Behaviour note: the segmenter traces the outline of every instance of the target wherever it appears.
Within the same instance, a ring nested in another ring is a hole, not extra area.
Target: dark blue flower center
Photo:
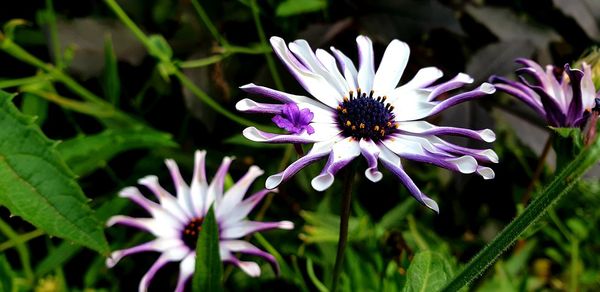
[[[191,250],[195,250],[199,234],[202,229],[203,218],[193,218],[184,228],[181,233],[181,238],[187,247],[191,249]]]
[[[388,135],[397,131],[397,125],[393,111],[394,107],[386,102],[386,96],[373,98],[374,91],[370,91],[369,95],[358,89],[355,97],[353,90],[349,92],[349,97],[345,97],[342,103],[337,107],[338,119],[339,125],[346,137],[354,137],[358,139],[364,138],[378,141],[384,138]]]

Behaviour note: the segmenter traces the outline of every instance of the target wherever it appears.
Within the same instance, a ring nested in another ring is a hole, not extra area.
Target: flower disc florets
[[[387,135],[396,131],[397,125],[393,111],[394,107],[386,102],[387,96],[374,98],[374,90],[367,94],[358,89],[355,97],[352,91],[349,92],[349,98],[345,97],[337,109],[337,119],[345,137],[354,137],[358,139],[365,138],[377,141],[384,138]]]
[[[184,228],[181,233],[181,237],[186,246],[190,248],[191,250],[195,250],[199,234],[202,229],[203,218],[193,218]]]

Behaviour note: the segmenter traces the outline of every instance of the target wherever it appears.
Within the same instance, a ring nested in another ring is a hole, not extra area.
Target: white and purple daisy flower
[[[517,59],[516,61],[524,66],[516,70],[521,82],[513,81],[497,76],[491,76],[490,81],[500,90],[514,96],[526,104],[546,120],[550,126],[559,127],[582,128],[585,124],[592,111],[600,109],[600,92],[595,92],[590,65],[582,63],[582,69],[573,69],[566,63],[563,70],[551,65],[547,65],[545,70],[534,61],[526,59]],[[531,76],[531,80],[526,79]]]
[[[274,36],[270,40],[274,51],[294,76],[312,97],[291,94],[252,84],[245,85],[240,88],[248,93],[271,98],[279,103],[260,103],[250,99],[242,99],[235,107],[242,112],[273,114],[275,124],[289,133],[285,134],[267,133],[250,126],[242,132],[246,138],[257,142],[280,143],[314,143],[312,149],[282,172],[269,177],[266,182],[267,189],[274,188],[309,164],[328,156],[327,162],[321,174],[312,180],[313,189],[323,191],[333,184],[335,173],[361,154],[369,164],[364,175],[375,183],[383,177],[378,168],[378,161],[399,178],[418,201],[439,213],[438,204],[422,193],[404,170],[400,158],[429,163],[464,173],[477,173],[486,179],[494,178],[493,169],[479,164],[499,161],[496,153],[489,149],[473,149],[459,146],[440,139],[438,135],[458,135],[488,142],[495,141],[495,135],[490,129],[478,130],[435,126],[423,120],[459,103],[487,95],[496,91],[491,84],[485,83],[474,90],[447,97],[449,92],[473,81],[468,75],[462,73],[445,82],[436,82],[443,75],[439,69],[432,67],[422,68],[412,80],[398,87],[398,83],[407,64],[409,55],[409,45],[394,39],[388,46],[377,70],[375,72],[373,46],[369,37],[359,36],[357,40],[360,61],[358,70],[349,58],[340,51],[331,47],[333,55],[321,48],[313,52],[306,40],[296,40],[287,46],[283,39]]]
[[[156,239],[133,247],[113,252],[106,262],[108,267],[113,267],[124,257],[135,253],[152,251],[161,253],[158,259],[141,279],[138,291],[146,291],[156,272],[169,262],[180,262],[180,271],[176,291],[183,291],[186,283],[195,270],[195,248],[204,217],[212,205],[219,228],[219,247],[221,260],[241,268],[244,272],[253,277],[259,276],[261,271],[257,263],[239,260],[233,253],[240,253],[262,257],[271,263],[278,272],[278,264],[272,255],[261,250],[250,243],[239,238],[259,231],[277,228],[282,229],[293,229],[293,223],[288,221],[274,222],[258,222],[246,220],[247,216],[269,191],[264,189],[243,200],[245,194],[255,179],[264,173],[258,166],[251,166],[247,173],[231,187],[224,191],[224,180],[233,158],[225,157],[213,180],[208,184],[205,169],[205,151],[197,151],[195,155],[195,165],[191,187],[185,183],[175,162],[169,158],[165,162],[170,171],[174,183],[177,196],[173,196],[160,185],[156,176],[148,176],[140,179],[139,183],[149,189],[158,199],[159,203],[146,199],[137,187],[127,187],[118,194],[122,197],[128,198],[142,207],[153,217],[149,218],[134,218],[122,215],[113,216],[108,220],[107,225],[121,224],[141,229],[152,233]]]

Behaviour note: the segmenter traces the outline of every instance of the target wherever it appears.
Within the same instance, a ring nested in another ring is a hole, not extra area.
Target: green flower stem
[[[336,292],[339,284],[339,279],[343,266],[344,255],[348,237],[348,226],[351,209],[352,191],[352,183],[355,175],[354,166],[347,166],[349,167],[346,171],[346,176],[344,179],[344,184],[341,203],[340,226],[337,253],[333,273],[331,291]]]
[[[30,256],[28,248],[25,243],[25,242],[20,240],[19,234],[12,229],[9,224],[0,219],[0,231],[8,238],[10,242],[13,242],[20,259],[24,274],[29,283],[29,284],[33,283],[34,277],[30,262]]]
[[[57,24],[56,19],[56,15],[53,6],[53,0],[46,0],[46,14],[47,18],[46,18],[50,36],[50,43],[56,65],[59,68],[63,68],[63,63],[62,52],[59,41],[58,36]]]
[[[105,104],[108,103],[82,86],[73,79],[60,70],[50,64],[45,63],[22,48],[11,40],[0,35],[0,49],[8,54],[21,61],[43,70],[54,79],[62,83],[73,92],[85,100],[99,104]]]
[[[204,9],[197,0],[191,0],[192,4],[198,15],[200,19],[204,24],[207,28],[213,37],[223,46],[227,46],[228,44],[227,40],[219,33],[215,26],[206,13]]]
[[[51,77],[45,74],[41,75],[38,75],[29,77],[13,79],[4,80],[0,81],[0,89],[10,88],[13,87],[18,87],[33,84],[41,83],[51,81],[52,79]]]
[[[268,46],[268,42],[263,28],[260,19],[260,10],[255,0],[250,0],[251,9],[257,31],[260,41],[264,46]],[[265,55],[266,61],[276,87],[279,91],[284,89],[283,84],[280,78],[276,68],[274,60],[270,52],[266,52]]]
[[[180,68],[188,69],[189,68],[195,68],[202,67],[214,64],[219,62],[223,60],[229,56],[230,55],[222,54],[218,54],[220,55],[215,55],[208,57],[200,59],[185,61],[183,61],[178,64]]]
[[[566,194],[567,194],[589,168],[600,160],[600,144],[597,139],[593,144],[579,153],[554,179],[521,214],[497,235],[495,239],[475,256],[459,274],[445,287],[443,291],[457,291],[472,281],[485,272],[485,270],[531,226],[547,213],[550,208]]]
[[[36,230],[20,235],[19,235],[14,239],[9,240],[1,244],[0,245],[0,253],[3,252],[20,244],[23,244],[31,240],[40,236],[44,235],[45,233],[44,231],[40,229],[36,229]]]
[[[162,62],[173,69],[172,70],[171,74],[175,76],[181,83],[185,87],[189,90],[199,99],[214,110],[229,119],[243,126],[255,126],[264,129],[275,131],[275,127],[261,126],[249,120],[242,118],[226,109],[213,99],[201,89],[192,82],[177,66],[176,62],[172,60],[167,56],[160,53],[162,51],[158,49],[149,41],[149,39],[141,30],[127,15],[117,3],[115,0],[104,0],[126,27],[128,27],[143,44],[151,54],[156,57]]]
[[[177,69],[174,73],[175,77],[198,98],[207,105],[209,106],[219,113],[233,121],[241,125],[246,126],[258,126],[257,124],[251,121],[241,117],[231,112],[224,108],[216,102],[209,96],[192,82],[187,76]],[[260,128],[266,129],[270,129],[272,131],[278,131],[273,127],[260,126]]]

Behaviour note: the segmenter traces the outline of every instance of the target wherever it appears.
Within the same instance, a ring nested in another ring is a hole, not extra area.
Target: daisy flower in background
[[[441,139],[439,135],[458,135],[488,142],[495,141],[495,135],[490,129],[478,130],[435,126],[423,120],[459,103],[487,95],[496,91],[491,84],[485,83],[474,90],[454,95],[447,93],[474,81],[469,76],[461,73],[449,81],[435,83],[443,75],[439,69],[432,67],[422,68],[412,80],[399,87],[397,86],[408,61],[409,45],[395,39],[389,44],[376,71],[372,41],[367,36],[357,36],[357,41],[360,60],[358,70],[350,59],[340,51],[331,47],[332,54],[322,49],[313,51],[305,40],[296,40],[287,46],[283,39],[274,36],[270,40],[274,51],[298,81],[312,97],[291,94],[252,84],[240,87],[248,93],[270,98],[279,103],[260,103],[250,99],[243,99],[236,104],[237,109],[244,112],[271,114],[276,125],[289,132],[285,134],[266,133],[250,126],[242,132],[246,138],[257,142],[314,144],[308,153],[291,164],[283,172],[270,176],[266,182],[266,187],[271,190],[306,166],[328,156],[327,162],[322,171],[311,183],[314,189],[321,191],[331,186],[336,173],[360,154],[366,159],[368,166],[364,175],[373,182],[381,181],[382,175],[378,168],[378,161],[399,178],[417,200],[439,213],[438,204],[422,193],[403,169],[401,158],[429,163],[463,173],[477,173],[486,179],[494,178],[493,169],[479,164],[499,161],[496,153],[489,149],[473,149],[459,146]]]
[[[269,191],[264,189],[243,200],[245,194],[255,179],[264,173],[258,166],[251,166],[247,173],[228,190],[224,191],[224,180],[232,159],[226,156],[213,179],[208,185],[205,169],[205,151],[196,151],[194,170],[191,187],[185,183],[175,162],[169,159],[165,161],[174,183],[177,196],[173,196],[160,185],[156,176],[148,176],[140,179],[139,183],[149,189],[158,199],[159,203],[146,199],[137,187],[128,187],[122,190],[119,195],[128,198],[142,207],[153,217],[149,218],[134,218],[122,215],[113,216],[108,220],[107,225],[121,224],[141,229],[152,233],[157,239],[133,247],[113,252],[106,262],[108,267],[113,267],[124,257],[135,253],[152,251],[161,253],[158,259],[141,279],[138,291],[146,291],[156,272],[169,262],[180,262],[180,271],[176,291],[183,291],[186,283],[195,270],[195,250],[197,239],[201,230],[203,219],[212,204],[219,229],[219,246],[221,260],[241,268],[244,272],[253,277],[259,276],[261,271],[258,265],[254,262],[240,261],[233,253],[240,253],[262,257],[271,263],[277,272],[279,268],[274,257],[240,238],[259,231],[277,228],[282,229],[293,229],[293,223],[288,221],[274,222],[257,222],[244,219],[264,197]]]
[[[591,67],[587,64],[582,62],[582,69],[573,69],[568,64],[564,64],[564,70],[548,64],[545,69],[533,61],[526,59],[515,60],[524,67],[517,69],[516,72],[521,81],[513,81],[497,76],[493,76],[489,79],[498,89],[517,98],[526,104],[546,120],[549,125],[554,127],[583,128],[592,111],[600,112],[600,92],[596,93],[592,79]]]

